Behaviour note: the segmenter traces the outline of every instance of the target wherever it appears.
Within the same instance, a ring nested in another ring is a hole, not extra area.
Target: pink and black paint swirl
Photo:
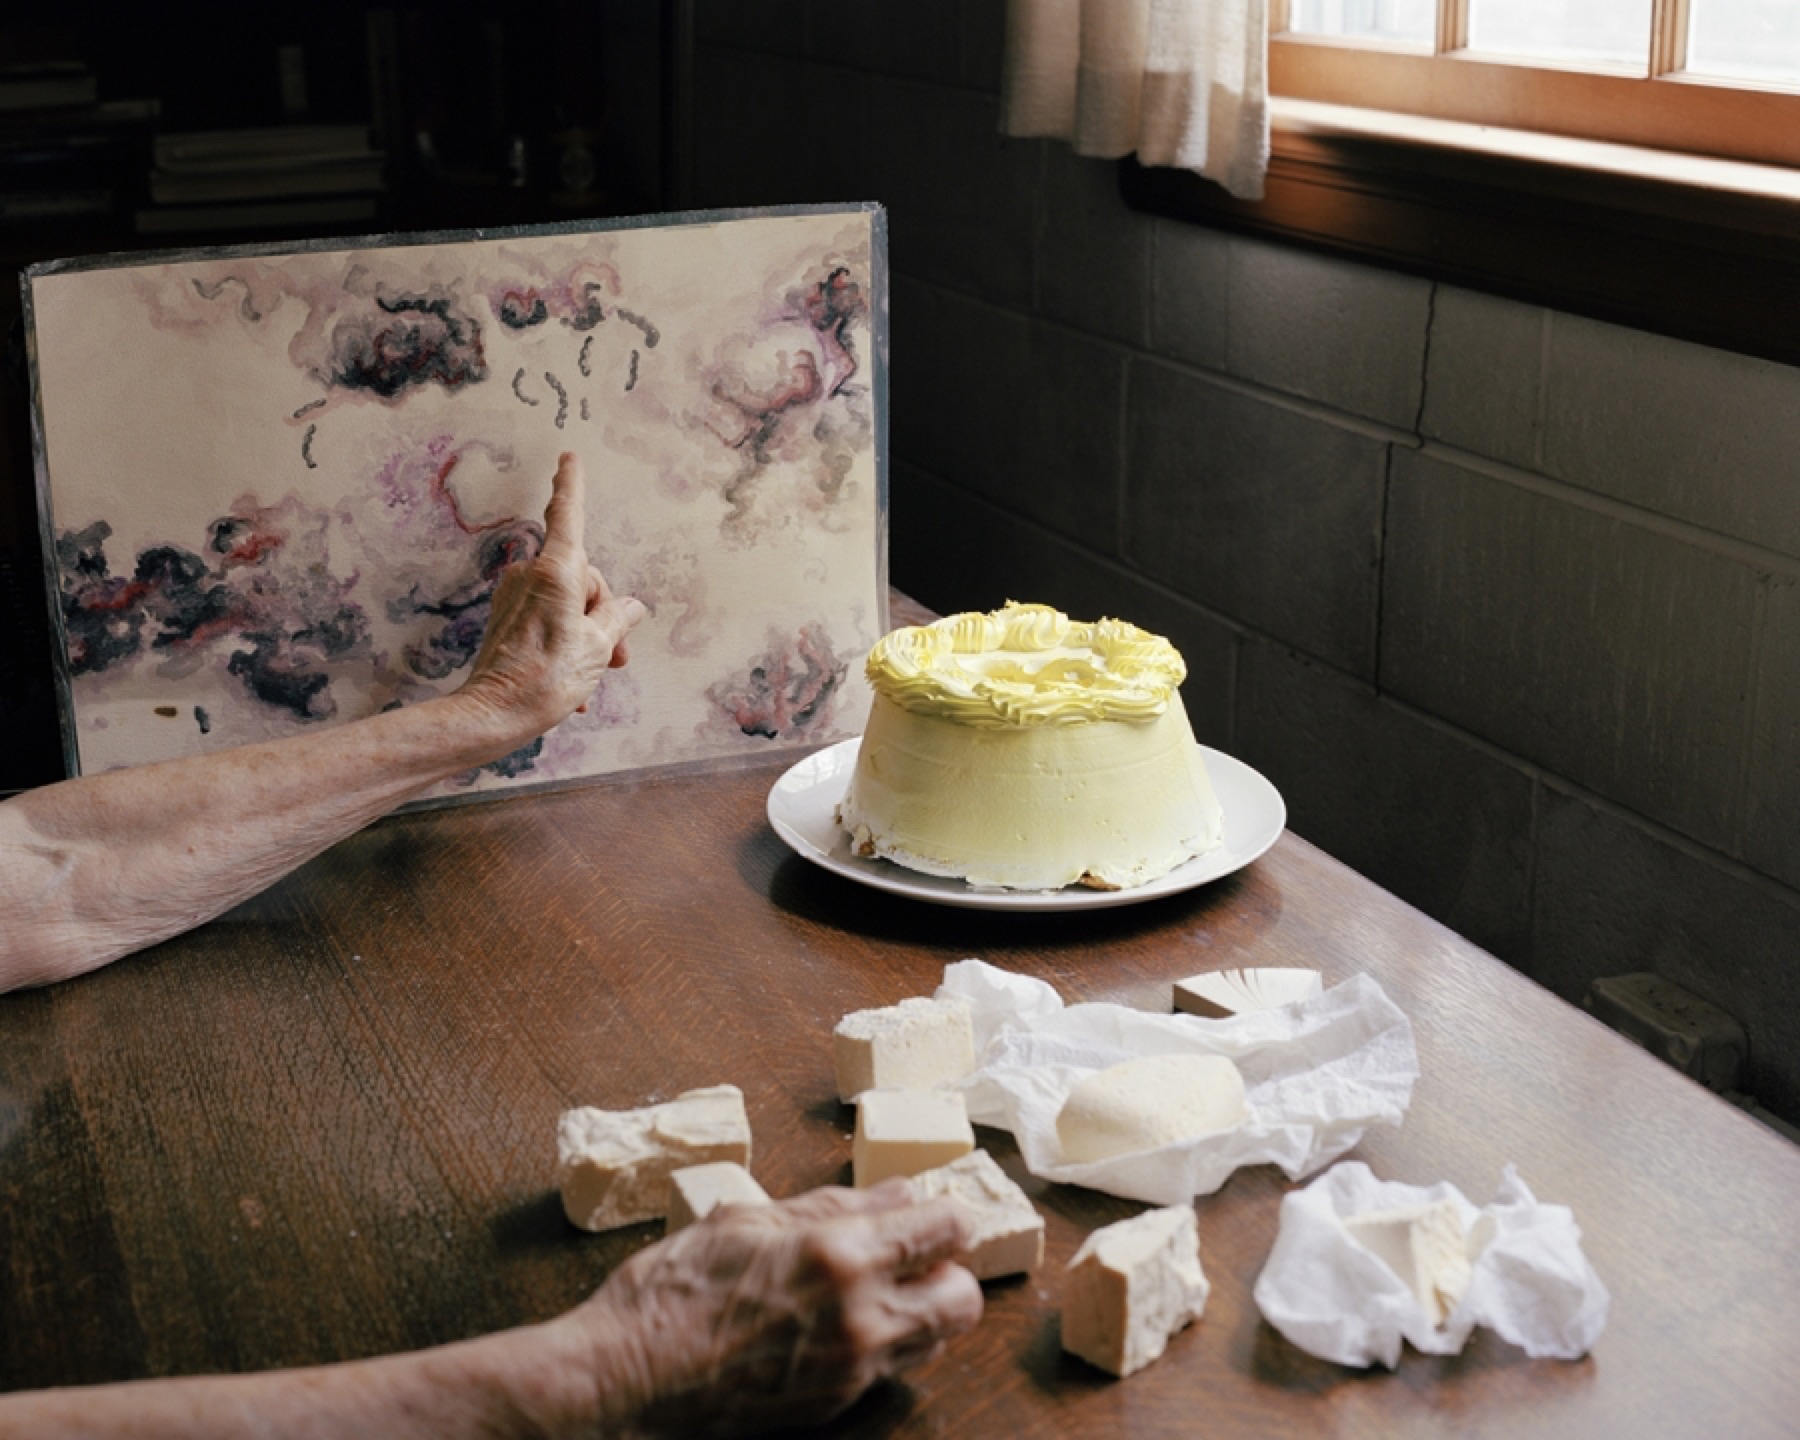
[[[227,635],[234,646],[224,665],[253,699],[307,720],[329,718],[337,709],[329,690],[333,665],[366,649],[370,630],[366,612],[345,597],[343,584],[315,577],[301,586],[278,584],[268,568],[288,537],[268,524],[270,512],[223,516],[211,524],[206,548],[214,558],[169,543],[151,545],[138,552],[129,575],[113,575],[103,547],[111,529],[103,520],[58,538],[62,612],[71,675],[95,674],[147,652],[160,652],[178,673],[190,670],[210,642]]]
[[[848,671],[848,664],[837,656],[823,625],[807,624],[791,637],[770,631],[769,648],[736,677],[712,685],[707,692],[710,701],[743,735],[778,741],[802,740],[828,726],[833,703]]]

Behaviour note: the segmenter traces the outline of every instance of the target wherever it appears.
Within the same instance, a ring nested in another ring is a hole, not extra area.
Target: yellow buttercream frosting
[[[1187,672],[1180,654],[1167,639],[1116,619],[1077,623],[1049,605],[1009,603],[999,611],[954,614],[929,625],[899,628],[881,639],[869,655],[865,671],[874,690],[905,710],[979,728],[1074,724],[1110,720],[1150,720],[1166,711]]]

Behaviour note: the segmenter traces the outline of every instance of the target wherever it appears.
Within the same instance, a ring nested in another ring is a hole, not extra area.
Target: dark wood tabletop
[[[1800,1426],[1800,1150],[1290,833],[1238,876],[1141,905],[1052,916],[945,908],[861,887],[789,853],[765,821],[765,797],[793,753],[750,766],[631,778],[392,818],[347,841],[221,921],[90,978],[0,1000],[0,1387],[10,1389],[317,1362],[419,1347],[549,1316],[577,1301],[661,1225],[587,1236],[566,1224],[554,1191],[554,1123],[574,1103],[620,1108],[727,1080],[746,1092],[757,1177],[777,1196],[848,1178],[850,1111],[835,1100],[829,1034],[842,1013],[932,992],[947,962],[971,956],[1047,979],[1070,1001],[1103,998],[1166,1011],[1171,980],[1209,967],[1313,965],[1331,982],[1367,970],[1413,1020],[1423,1072],[1403,1128],[1372,1130],[1352,1153],[1388,1180],[1453,1183],[1484,1204],[1509,1160],[1542,1200],[1571,1206],[1613,1301],[1609,1327],[1586,1360],[1534,1360],[1482,1330],[1452,1359],[1405,1353],[1397,1372],[1351,1370],[1307,1357],[1262,1321],[1251,1297],[1289,1182],[1270,1166],[1241,1170],[1197,1208],[1210,1305],[1151,1368],[1118,1382],[1059,1351],[1060,1271],[1088,1231],[1144,1207],[1027,1175],[1008,1135],[980,1137],[1048,1217],[1048,1261],[1037,1277],[989,1285],[986,1319],[931,1367],[870,1394],[839,1428],[871,1435],[1047,1435],[1743,1437],[1793,1435]]]

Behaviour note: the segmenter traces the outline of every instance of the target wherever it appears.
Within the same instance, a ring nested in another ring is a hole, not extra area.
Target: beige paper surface
[[[440,790],[458,795],[856,735],[869,703],[860,667],[885,618],[885,526],[879,474],[885,293],[879,212],[864,208],[695,218],[596,231],[52,270],[29,281],[42,434],[41,473],[62,592],[71,735],[83,773],[253,741],[342,721],[455,688],[479,644],[499,567],[535,550],[558,452],[579,452],[589,475],[587,546],[616,589],[642,598],[652,613],[632,638],[632,665],[607,677],[595,701],[538,744]]]

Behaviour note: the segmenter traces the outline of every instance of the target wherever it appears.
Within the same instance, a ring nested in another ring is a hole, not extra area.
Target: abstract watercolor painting
[[[538,742],[441,788],[431,801],[835,739],[859,733],[869,703],[861,659],[885,626],[885,228],[876,205],[683,215],[479,236],[398,238],[278,251],[269,247],[38,265],[24,280],[37,405],[40,508],[63,645],[64,730],[71,768],[86,773],[328,726],[454,688],[477,650],[500,571],[537,548],[557,454],[576,450],[589,474],[587,548],[614,586],[649,606],[627,669],[610,673],[595,701]]]

